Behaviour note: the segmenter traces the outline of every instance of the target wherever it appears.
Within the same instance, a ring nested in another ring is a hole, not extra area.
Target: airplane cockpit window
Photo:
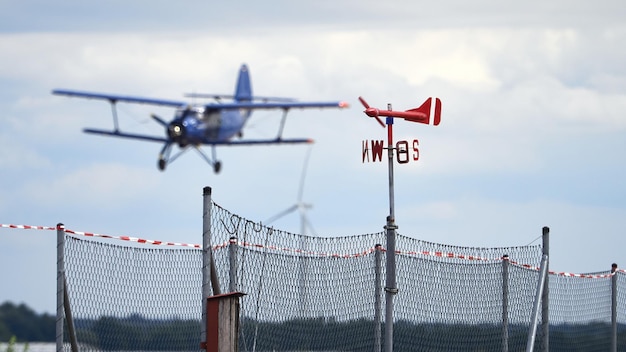
[[[222,123],[221,118],[221,114],[219,110],[211,109],[207,109],[203,112],[202,119],[203,123],[206,127],[205,135],[207,138],[214,139],[218,138],[220,128]]]
[[[219,111],[214,109],[206,109],[203,114],[202,119],[205,124],[208,128],[218,128],[221,124],[221,115]]]

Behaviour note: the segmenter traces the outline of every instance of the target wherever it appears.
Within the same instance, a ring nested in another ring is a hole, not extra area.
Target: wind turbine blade
[[[264,224],[268,225],[281,218],[295,211],[298,211],[300,218],[300,230],[301,234],[305,234],[307,228],[314,232],[313,228],[310,223],[306,217],[306,210],[312,206],[306,203],[302,202],[304,187],[305,180],[312,147],[309,147],[305,156],[301,174],[297,197],[297,203],[277,214],[266,220]]]
[[[268,219],[263,223],[267,225],[268,225],[282,217],[298,209],[298,205],[296,204],[273,216]]]

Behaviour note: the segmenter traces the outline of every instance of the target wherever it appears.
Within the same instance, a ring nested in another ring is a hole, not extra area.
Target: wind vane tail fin
[[[424,114],[426,117],[426,121],[406,118],[408,120],[429,124],[432,116],[433,119],[433,125],[437,126],[440,122],[441,116],[441,102],[439,98],[435,98],[435,105],[433,110],[432,107],[432,98],[428,98],[420,107],[408,110],[406,112],[415,112]]]
[[[426,119],[421,119],[405,118],[406,120],[423,123],[429,124],[432,98],[428,98],[420,107],[407,110],[405,111],[415,113],[419,113],[424,115]]]

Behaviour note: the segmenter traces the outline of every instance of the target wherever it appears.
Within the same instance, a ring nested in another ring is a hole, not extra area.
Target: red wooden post
[[[239,319],[239,297],[246,294],[239,292],[233,292],[207,297],[206,314],[206,341],[201,343],[201,349],[205,349],[208,352],[238,352]]]

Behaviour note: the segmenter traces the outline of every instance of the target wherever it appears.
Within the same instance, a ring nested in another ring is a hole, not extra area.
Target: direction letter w
[[[382,161],[382,154],[384,146],[384,141],[382,140],[372,140],[371,143],[372,154],[372,158],[373,162],[377,162],[377,157],[379,161]]]

